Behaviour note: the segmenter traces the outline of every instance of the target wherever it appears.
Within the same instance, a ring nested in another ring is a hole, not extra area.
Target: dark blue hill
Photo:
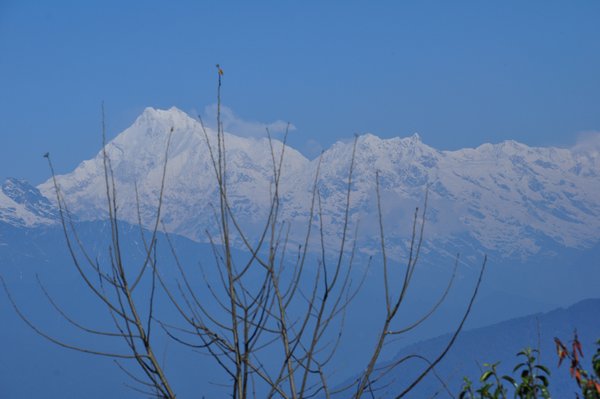
[[[468,330],[460,334],[455,344],[435,370],[440,379],[444,381],[452,395],[457,396],[460,391],[463,376],[467,376],[479,386],[478,381],[484,363],[500,362],[499,369],[501,374],[510,374],[514,366],[520,362],[515,355],[525,347],[540,348],[542,363],[551,369],[550,387],[553,398],[565,398],[574,397],[578,387],[569,375],[568,365],[563,364],[561,368],[557,368],[558,359],[556,353],[553,338],[558,337],[564,342],[571,341],[575,328],[583,345],[585,357],[583,361],[587,369],[591,369],[591,356],[596,351],[595,341],[600,338],[600,299],[586,299],[566,308],[560,308],[551,311],[513,319],[485,327]],[[389,374],[378,381],[378,385],[385,388],[375,392],[376,398],[392,398],[410,384],[416,375],[427,366],[421,360],[413,360],[405,363]],[[394,355],[392,360],[380,365],[384,366],[412,354],[418,354],[433,360],[449,341],[451,335],[447,334],[408,346]],[[411,398],[430,398],[437,394],[437,398],[452,397],[443,387],[437,378],[431,373],[406,397]]]

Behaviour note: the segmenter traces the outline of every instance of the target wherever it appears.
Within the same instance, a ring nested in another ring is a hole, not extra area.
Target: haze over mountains
[[[405,138],[382,139],[370,134],[358,136],[351,197],[351,221],[359,223],[359,248],[369,254],[378,248],[376,216],[375,173],[380,175],[382,204],[390,251],[401,251],[409,235],[414,208],[422,204],[428,187],[427,237],[432,247],[453,243],[459,246],[465,243],[482,251],[496,252],[504,256],[526,257],[540,253],[553,253],[557,247],[586,249],[598,243],[600,236],[600,137],[592,145],[569,148],[535,148],[511,141],[452,151],[440,151],[428,146],[416,135]],[[212,230],[217,193],[214,172],[201,124],[178,109],[161,110],[147,108],[131,126],[106,145],[111,160],[117,187],[120,218],[134,224],[138,221],[134,184],[138,186],[141,215],[144,224],[149,225],[154,221],[169,129],[174,128],[168,164],[162,218],[168,231],[202,242],[207,242],[206,230]],[[234,212],[243,226],[251,232],[261,228],[268,210],[273,171],[272,155],[267,139],[243,138],[227,134],[225,140],[227,149],[228,191]],[[311,193],[319,159],[309,160],[293,148],[285,147],[280,190],[282,194],[282,219],[292,224],[292,236],[300,242],[305,230],[311,203]],[[337,143],[322,154],[318,185],[321,195],[327,245],[334,246],[341,230],[345,193],[353,143],[349,140]],[[94,159],[84,161],[72,172],[57,178],[70,209],[82,220],[97,220],[106,216],[106,205],[102,151]],[[53,214],[45,200],[21,182],[13,179],[6,182],[0,195],[0,220],[27,226],[50,223]],[[52,201],[55,195],[52,180],[38,186],[42,195]],[[284,146],[279,140],[272,140],[276,159]],[[207,128],[208,140],[216,146],[216,133]],[[10,194],[19,184],[27,195]]]
[[[452,151],[440,151],[428,146],[416,135],[405,138],[381,139],[369,133],[358,137],[351,189],[350,234],[352,240],[356,230],[358,254],[380,256],[380,247],[375,176],[379,172],[387,254],[402,265],[408,251],[415,207],[422,207],[427,189],[429,193],[422,262],[442,267],[447,273],[459,252],[464,267],[474,272],[487,252],[491,265],[485,283],[491,286],[481,294],[495,310],[486,321],[495,322],[504,318],[566,305],[596,294],[600,271],[597,261],[600,250],[600,135],[590,137],[585,145],[576,145],[571,148],[535,148],[511,141]],[[215,208],[218,203],[218,189],[206,137],[216,152],[216,132],[208,128],[205,133],[200,123],[178,109],[161,110],[147,108],[131,126],[106,145],[117,187],[118,217],[133,225],[139,224],[135,188],[137,184],[141,221],[146,226],[154,225],[169,130],[173,129],[168,159],[161,219],[167,231],[200,242],[208,243],[207,232],[218,237]],[[324,152],[320,158],[310,160],[280,141],[272,140],[273,154],[267,139],[247,138],[226,134],[227,162],[227,189],[233,213],[250,238],[255,240],[267,219],[273,182],[273,160],[285,149],[280,182],[281,214],[279,220],[289,224],[291,248],[304,242],[312,199],[312,192],[319,161],[320,169],[317,185],[321,199],[324,244],[331,255],[339,248],[353,140],[340,141]],[[0,220],[17,227],[28,229],[58,224],[53,183],[50,179],[36,188],[19,179],[8,179],[0,192]],[[81,221],[103,220],[106,216],[106,205],[103,156],[101,150],[96,157],[82,162],[73,172],[56,177],[70,211]],[[320,248],[319,218],[315,216],[309,250],[318,253]],[[239,238],[233,244],[244,250]]]
[[[351,232],[358,224],[358,249],[364,255],[378,254],[380,249],[375,174],[379,173],[387,249],[389,255],[401,255],[407,248],[415,207],[422,207],[427,189],[429,196],[426,220],[424,261],[449,267],[417,270],[403,321],[415,318],[435,300],[447,281],[454,259],[438,257],[461,252],[466,262],[438,318],[434,317],[415,334],[402,339],[406,345],[450,330],[463,310],[484,251],[492,256],[475,308],[469,320],[471,326],[481,326],[533,312],[545,311],[598,294],[600,243],[600,135],[586,145],[569,148],[534,148],[512,141],[453,151],[439,151],[423,143],[418,135],[384,140],[368,133],[358,137],[351,189]],[[168,157],[162,220],[167,230],[176,234],[177,249],[187,266],[212,257],[207,241],[206,231],[216,234],[215,207],[218,203],[218,189],[205,135],[200,123],[176,108],[161,110],[147,108],[134,123],[106,145],[117,188],[118,217],[129,223],[120,225],[131,256],[140,256],[138,224],[136,185],[142,222],[146,227],[154,224],[169,130],[174,129]],[[77,276],[71,268],[56,207],[54,186],[51,180],[36,187],[13,177],[2,184],[0,196],[0,271],[34,317],[43,320],[49,316],[38,307],[42,299],[34,277],[37,272],[68,301],[75,295],[74,309],[87,317],[91,305],[84,301],[85,287],[76,288]],[[290,224],[290,240],[295,243],[303,242],[308,222],[315,176],[320,163],[317,185],[321,197],[324,244],[332,253],[338,247],[342,226],[347,183],[354,141],[340,141],[313,161],[277,140],[272,141],[275,160],[284,148],[280,193],[282,199],[280,220]],[[228,194],[235,217],[251,236],[262,229],[269,209],[273,178],[273,156],[268,139],[244,138],[226,133]],[[106,191],[102,150],[95,158],[82,162],[73,172],[57,177],[58,184],[85,242],[90,244],[94,255],[106,256]],[[348,322],[351,337],[366,340],[376,319],[382,286],[377,278],[369,278],[355,304],[359,319]],[[8,361],[16,365],[23,356],[19,348],[34,336],[1,300],[11,321],[5,341],[14,343]],[[351,338],[349,350],[342,350],[340,378],[351,377],[358,352]],[[209,128],[205,133],[214,150],[217,134]],[[317,252],[319,235],[315,233],[309,247]],[[168,265],[168,251],[163,251],[164,265]],[[72,392],[82,392],[87,388],[77,385]],[[375,256],[373,277],[380,258]],[[110,396],[111,387],[98,397]],[[117,372],[111,381],[121,381]],[[23,359],[22,370],[30,366]],[[402,264],[405,257],[393,258]],[[55,363],[55,354],[46,359]]]
[[[579,302],[567,308],[560,308],[544,313],[538,313],[463,332],[458,338],[454,346],[436,369],[436,374],[431,374],[409,394],[410,398],[457,397],[464,382],[461,377],[469,377],[478,388],[483,385],[478,380],[485,368],[482,364],[499,362],[498,369],[500,375],[511,375],[513,367],[523,360],[515,355],[526,347],[534,348],[540,351],[539,362],[551,370],[550,389],[553,398],[574,398],[578,389],[575,380],[569,375],[568,364],[563,363],[560,368],[553,338],[557,337],[566,342],[573,338],[573,333],[575,329],[586,353],[582,364],[589,368],[591,358],[597,347],[596,343],[600,329],[600,319],[594,316],[600,307],[600,299],[587,299]],[[393,397],[415,378],[423,367],[421,359],[414,359],[402,372],[383,377],[379,384],[384,387],[377,397],[382,398]],[[447,343],[450,338],[449,334],[410,345],[404,348],[388,362],[381,365],[391,364],[412,354],[419,354],[429,359],[434,358]],[[445,382],[445,386],[441,385],[438,378]],[[512,375],[518,378],[518,372]]]

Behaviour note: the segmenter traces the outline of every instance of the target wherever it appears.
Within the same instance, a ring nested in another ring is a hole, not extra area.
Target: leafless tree
[[[125,264],[122,251],[115,182],[111,162],[104,146],[103,154],[108,216],[111,234],[108,264],[102,265],[88,253],[78,235],[49,158],[64,235],[75,266],[84,283],[108,311],[113,322],[112,331],[99,331],[85,327],[71,318],[47,295],[55,309],[72,324],[83,331],[124,340],[128,350],[124,353],[109,353],[70,345],[43,332],[24,315],[9,294],[10,300],[20,317],[39,334],[63,347],[114,358],[120,368],[138,384],[133,389],[162,398],[175,398],[175,393],[156,355],[153,332],[158,327],[173,340],[192,349],[205,351],[229,378],[230,396],[237,399],[253,397],[309,398],[314,397],[376,397],[383,376],[393,372],[406,361],[416,359],[425,365],[412,382],[394,395],[401,399],[437,366],[453,344],[470,312],[485,269],[485,260],[463,316],[447,344],[436,358],[428,359],[416,353],[383,367],[378,365],[384,346],[394,337],[417,328],[441,306],[453,284],[458,262],[457,256],[453,274],[436,303],[416,321],[403,327],[398,313],[407,296],[419,259],[423,242],[427,199],[423,210],[415,209],[409,252],[400,281],[394,280],[386,247],[378,173],[375,177],[383,283],[384,309],[370,355],[359,376],[350,384],[332,387],[330,366],[344,337],[344,325],[349,306],[361,288],[372,260],[358,268],[356,231],[352,231],[350,222],[351,198],[356,148],[355,140],[347,177],[342,229],[335,257],[326,255],[322,200],[319,189],[320,159],[313,181],[305,233],[301,245],[291,244],[289,223],[282,219],[281,181],[287,131],[278,153],[268,130],[272,169],[272,179],[268,212],[258,235],[249,236],[234,213],[228,191],[227,145],[221,118],[221,70],[218,66],[217,142],[212,142],[206,129],[202,126],[219,193],[215,211],[218,235],[207,233],[214,255],[211,261],[217,269],[216,281],[208,277],[205,269],[201,269],[202,281],[196,281],[189,266],[180,261],[174,244],[166,233],[167,242],[173,257],[177,278],[170,283],[163,266],[157,265],[156,244],[161,225],[161,211],[171,134],[165,145],[164,167],[154,223],[144,232],[138,204],[138,218],[144,251],[143,262],[135,268]],[[179,322],[165,321],[153,313],[153,305],[157,295],[167,299],[179,316]],[[142,372],[142,379],[121,363],[132,359]],[[234,240],[241,242],[247,256],[242,260],[235,256]],[[139,282],[149,278],[148,292],[138,293]],[[315,240],[320,243],[318,248],[309,248]]]

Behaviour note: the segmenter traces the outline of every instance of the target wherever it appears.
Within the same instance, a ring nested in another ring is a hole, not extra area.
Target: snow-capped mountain
[[[218,188],[206,136],[213,147],[213,156],[217,157],[217,137],[214,131],[207,129],[205,135],[200,123],[175,108],[166,111],[147,108],[137,119],[134,124],[109,143],[106,149],[114,175],[117,189],[118,217],[134,224],[138,224],[138,216],[135,186],[138,190],[140,216],[145,226],[152,226],[155,221],[169,131],[174,128],[169,152],[161,220],[168,230],[199,241],[206,240],[206,229],[213,231],[215,212],[218,205]],[[273,168],[271,150],[267,139],[248,139],[226,134],[225,143],[227,150],[227,188],[231,204],[243,225],[249,228],[254,224],[262,222],[268,211]],[[104,158],[101,150],[95,158],[81,163],[72,173],[56,177],[70,210],[82,219],[97,219],[105,217],[107,212]],[[298,152],[286,147],[283,169],[288,172],[305,169],[310,162]],[[53,181],[49,180],[38,187],[48,196],[54,193]],[[273,145],[275,154],[280,154],[282,143],[274,140]]]
[[[27,227],[32,227],[42,225],[49,225],[57,222],[58,212],[48,199],[41,194],[39,190],[23,180],[8,178],[2,185],[0,193],[0,221],[4,221],[16,226]]]
[[[376,219],[375,174],[379,170],[384,220],[392,237],[398,239],[408,234],[414,209],[423,200],[425,188],[429,187],[429,200],[427,230],[429,238],[445,241],[453,237],[466,235],[476,239],[484,248],[510,253],[537,253],[547,241],[567,247],[584,248],[600,241],[600,153],[592,147],[587,151],[553,148],[534,148],[512,141],[495,144],[485,144],[473,149],[463,149],[456,151],[439,151],[421,142],[418,134],[408,138],[396,138],[385,140],[368,134],[358,138],[353,188],[354,209],[359,209],[365,223]],[[332,193],[330,198],[325,197],[326,209],[338,208],[333,214],[339,214],[342,204],[339,183],[347,173],[353,143],[338,143],[323,154],[322,184],[326,193]],[[366,234],[377,234],[377,230],[367,225]]]
[[[445,242],[473,239],[487,250],[496,250],[506,254],[533,254],[556,245],[574,248],[585,248],[600,241],[600,155],[596,147],[564,149],[558,148],[535,148],[511,141],[455,151],[439,151],[422,143],[418,135],[406,138],[381,139],[373,135],[358,136],[351,194],[351,221],[359,224],[359,236],[366,240],[360,249],[366,252],[373,248],[378,234],[375,172],[379,171],[381,199],[388,243],[391,247],[402,248],[409,237],[415,207],[423,204],[426,188],[429,193],[426,235],[431,240]],[[119,217],[134,224],[138,222],[135,184],[138,188],[140,215],[144,225],[152,225],[155,217],[169,129],[174,128],[168,159],[164,199],[161,217],[167,230],[200,241],[206,241],[206,231],[216,232],[214,220],[218,197],[215,175],[203,129],[199,123],[178,109],[160,110],[147,108],[135,123],[106,145],[106,149],[115,178]],[[268,211],[273,179],[273,156],[267,139],[244,138],[226,134],[227,190],[236,219],[251,235],[262,229]],[[341,232],[348,175],[353,145],[352,141],[337,143],[323,153],[318,183],[327,244],[333,246]],[[282,199],[282,219],[292,224],[292,238],[300,242],[305,231],[311,203],[312,188],[319,159],[309,160],[292,148],[285,147],[280,190]],[[71,173],[56,177],[70,209],[82,219],[100,219],[106,216],[106,205],[103,157],[101,151],[95,158],[83,162]],[[38,187],[42,194],[51,199],[55,192],[50,179]],[[17,207],[6,202],[5,195],[0,197],[2,213]],[[274,139],[274,156],[278,160],[284,144]],[[208,141],[216,147],[216,133],[207,128]]]

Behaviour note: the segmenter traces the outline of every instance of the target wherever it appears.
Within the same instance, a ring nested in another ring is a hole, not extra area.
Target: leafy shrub
[[[483,365],[488,369],[484,371],[479,379],[482,384],[479,388],[475,389],[471,380],[465,377],[463,388],[458,398],[463,399],[506,399],[509,389],[514,391],[514,397],[523,399],[546,398],[551,398],[550,394],[548,390],[550,372],[548,368],[538,363],[539,352],[536,349],[526,348],[517,354],[518,358],[524,359],[513,368],[513,374],[518,372],[518,377],[507,375],[499,376],[497,368],[499,362]],[[508,383],[509,388],[505,387],[504,383]]]
[[[575,330],[573,339],[571,342],[571,351],[569,352],[566,345],[558,338],[554,338],[559,359],[559,368],[565,358],[570,359],[570,374],[576,381],[581,390],[582,397],[586,399],[600,399],[600,340],[596,341],[597,349],[595,354],[592,359],[592,364],[593,372],[586,371],[581,364],[580,360],[583,356],[582,346]]]
[[[499,362],[484,364],[485,370],[479,378],[480,386],[475,388],[473,381],[465,376],[463,386],[459,395],[459,399],[505,399],[509,397],[509,392],[513,393],[512,397],[522,399],[551,398],[549,387],[550,370],[539,362],[539,353],[536,349],[526,348],[517,354],[518,358],[523,360],[513,368],[512,375],[500,375],[498,371]],[[571,350],[558,338],[554,337],[558,358],[558,368],[566,358],[570,361],[570,376],[576,380],[582,395],[576,394],[576,398],[589,399],[600,399],[600,339],[596,341],[597,349],[592,359],[592,372],[585,371],[580,361],[584,357],[582,346],[576,331],[570,345]],[[518,377],[513,377],[516,372]]]

